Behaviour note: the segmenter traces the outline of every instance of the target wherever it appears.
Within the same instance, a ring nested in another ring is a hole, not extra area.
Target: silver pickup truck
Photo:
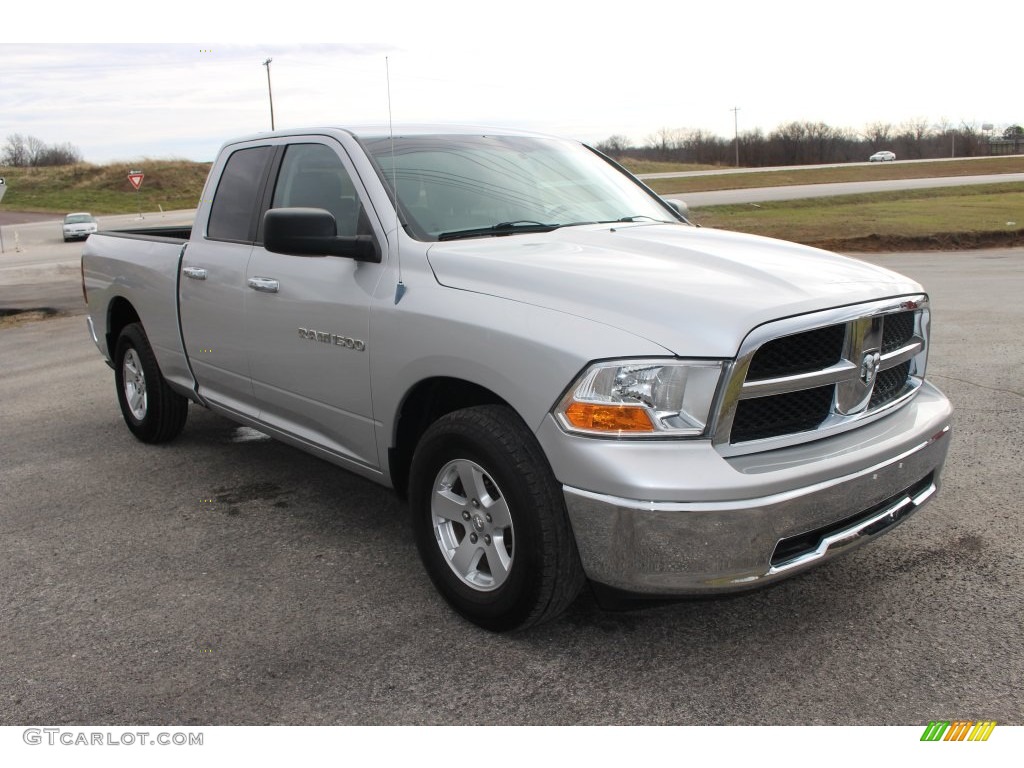
[[[114,371],[117,397],[128,428],[145,444],[172,440],[184,426],[190,400],[395,490],[408,500],[413,534],[427,572],[442,595],[466,618],[493,631],[522,628],[559,615],[589,580],[601,600],[724,593],[756,587],[792,575],[893,527],[935,494],[949,442],[951,407],[925,377],[930,325],[929,299],[917,283],[876,266],[789,243],[692,226],[679,211],[607,158],[578,143],[524,133],[447,127],[288,130],[226,143],[213,166],[192,228],[99,233],[88,238],[81,263],[90,335]]]

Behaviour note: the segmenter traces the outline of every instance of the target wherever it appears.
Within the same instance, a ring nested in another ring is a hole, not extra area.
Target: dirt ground
[[[871,235],[859,238],[825,240],[807,244],[816,247],[839,252],[885,253],[933,251],[953,251],[1016,247],[1024,245],[1024,229],[1011,231],[943,233],[927,236],[893,236]]]
[[[45,221],[58,221],[63,218],[57,214],[51,213],[35,213],[16,211],[5,211],[0,208],[0,226],[30,223]]]

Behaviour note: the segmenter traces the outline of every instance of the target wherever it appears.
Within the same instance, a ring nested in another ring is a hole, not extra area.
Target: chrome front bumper
[[[744,590],[777,581],[804,570],[883,533],[912,514],[936,493],[950,440],[948,401],[932,388],[929,419],[904,413],[903,418],[913,420],[920,432],[896,453],[857,470],[837,472],[835,476],[778,492],[736,500],[680,501],[642,501],[563,486],[564,496],[585,571],[592,581],[627,593],[650,596],[695,595]],[[773,472],[762,472],[763,481]]]

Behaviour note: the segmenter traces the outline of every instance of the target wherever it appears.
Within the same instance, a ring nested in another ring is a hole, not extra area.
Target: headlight
[[[577,433],[619,437],[696,437],[704,434],[722,370],[722,361],[689,361],[637,360],[600,363],[592,365],[575,381],[555,410],[555,416],[566,430]]]

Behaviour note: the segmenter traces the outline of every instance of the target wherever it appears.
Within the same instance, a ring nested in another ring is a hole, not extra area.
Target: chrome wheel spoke
[[[480,546],[471,542],[470,537],[466,535],[456,549],[450,562],[454,570],[463,577],[467,577],[476,572],[478,564],[483,553]]]
[[[485,554],[491,575],[496,585],[500,585],[504,581],[508,574],[512,559],[505,548],[503,536],[495,536],[492,541],[492,544],[486,548]]]
[[[489,497],[484,480],[484,474],[481,468],[476,465],[469,462],[461,462],[458,468],[458,475],[462,483],[463,489],[467,499],[476,500],[482,500]]]
[[[494,527],[500,529],[509,528],[512,524],[511,514],[506,501],[503,496],[496,499],[490,498],[485,506],[485,510],[490,517]]]
[[[455,493],[450,488],[438,490],[435,495],[432,511],[436,518],[459,523],[463,522],[463,513],[466,508],[467,500]]]
[[[137,412],[141,409],[144,409],[145,403],[145,397],[144,392],[138,389],[135,389],[130,398],[130,405],[134,413]]]

